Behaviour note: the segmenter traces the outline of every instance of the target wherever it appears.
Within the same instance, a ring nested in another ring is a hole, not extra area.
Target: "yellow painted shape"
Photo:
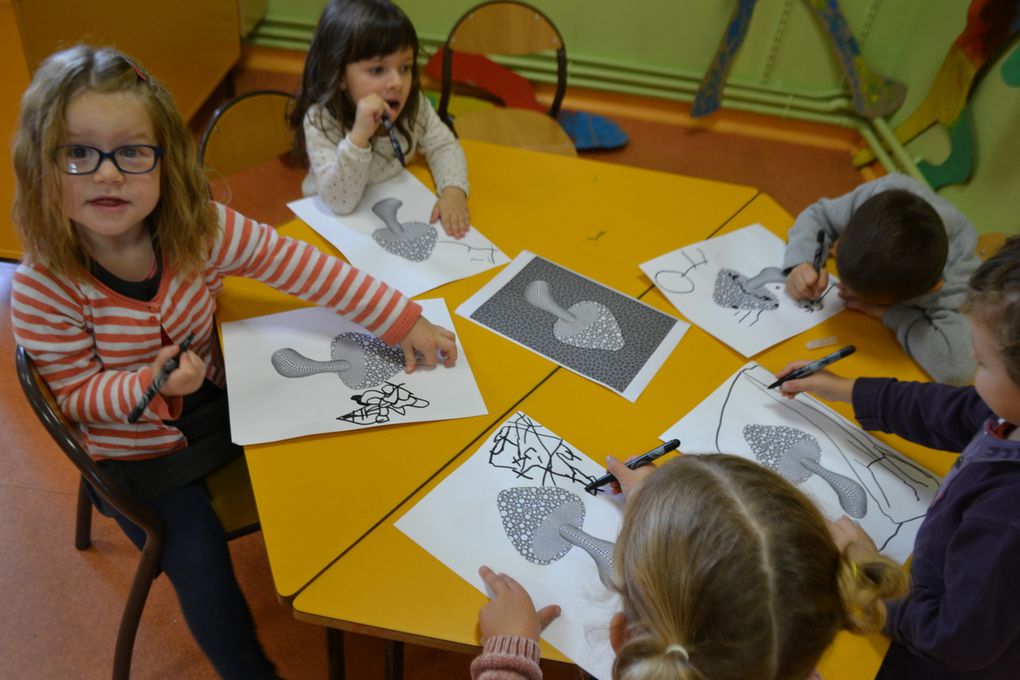
[[[901,143],[908,142],[936,123],[940,123],[947,127],[957,119],[966,104],[977,70],[962,49],[954,45],[949,49],[939,70],[924,99],[912,113],[895,128],[894,133],[897,140]],[[853,158],[853,164],[858,167],[874,160],[874,155],[870,148],[865,147]]]

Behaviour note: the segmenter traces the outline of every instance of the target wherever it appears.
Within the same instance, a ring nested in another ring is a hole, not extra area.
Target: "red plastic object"
[[[481,89],[502,101],[505,106],[513,108],[529,109],[544,113],[549,110],[536,100],[533,89],[527,79],[481,55],[463,53],[454,51],[453,55],[452,76],[454,83],[472,86]],[[426,74],[438,83],[442,81],[442,67],[444,48],[440,48],[429,60],[425,67]]]

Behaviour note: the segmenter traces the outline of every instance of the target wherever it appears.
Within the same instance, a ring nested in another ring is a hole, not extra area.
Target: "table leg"
[[[385,640],[385,676],[386,680],[403,680],[404,642],[392,640]]]
[[[326,628],[327,648],[328,680],[345,680],[345,665],[344,642],[343,631],[331,628]]]

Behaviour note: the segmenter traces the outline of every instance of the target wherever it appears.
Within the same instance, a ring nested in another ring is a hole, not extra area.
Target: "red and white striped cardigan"
[[[179,416],[183,400],[156,396],[136,424],[129,424],[126,418],[153,380],[149,366],[162,346],[161,327],[175,344],[194,333],[192,348],[207,364],[207,378],[222,386],[224,378],[221,358],[213,353],[215,297],[222,289],[223,276],[245,276],[337,312],[368,329],[389,345],[400,341],[420,316],[421,307],[394,289],[306,243],[278,235],[276,231],[216,203],[220,227],[203,272],[183,277],[164,268],[159,290],[151,301],[144,302],[119,295],[90,275],[81,281],[72,281],[39,264],[21,263],[13,279],[12,312],[15,339],[28,350],[67,417],[79,424],[89,451],[96,458],[141,459],[169,453],[188,445],[180,431],[162,422]]]

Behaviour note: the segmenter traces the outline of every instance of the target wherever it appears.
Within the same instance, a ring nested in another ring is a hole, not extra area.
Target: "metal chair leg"
[[[345,661],[344,640],[343,631],[331,628],[326,628],[328,673],[328,680],[345,680]]]
[[[87,490],[87,483],[82,476],[79,483],[77,502],[75,538],[75,547],[79,550],[83,550],[88,549],[91,545],[91,535],[92,503]]]
[[[385,640],[385,676],[386,680],[403,680],[404,645],[403,642],[392,640]]]

